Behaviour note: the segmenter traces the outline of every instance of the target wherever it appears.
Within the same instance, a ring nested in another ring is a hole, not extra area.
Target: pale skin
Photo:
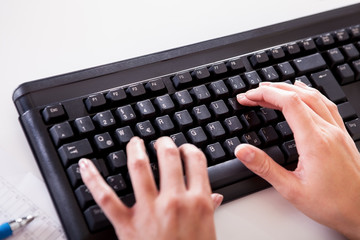
[[[293,132],[299,156],[299,162],[295,171],[288,171],[279,165],[261,150],[248,144],[240,144],[235,151],[235,155],[251,170],[269,182],[285,198],[301,211],[313,219],[340,232],[350,239],[360,239],[360,155],[354,143],[347,132],[335,105],[317,91],[298,81],[293,85],[281,83],[263,83],[257,88],[236,96],[241,105],[268,107],[282,111]],[[79,162],[82,179],[93,195],[96,202],[103,210],[113,225],[119,238],[124,239],[215,239],[214,212],[223,199],[220,194],[212,194],[208,180],[205,157],[201,151],[188,143],[177,148],[171,139],[165,137],[158,139],[155,146],[157,151],[160,171],[160,191],[156,188],[142,140],[134,137],[127,146],[128,165],[137,201],[133,208],[127,208],[107,185],[90,161],[83,159]],[[181,159],[184,163],[185,172],[187,176],[186,185],[182,176]]]

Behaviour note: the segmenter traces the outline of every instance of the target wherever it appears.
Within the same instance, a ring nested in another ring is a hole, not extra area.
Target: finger
[[[214,210],[216,210],[221,204],[223,200],[223,195],[217,193],[213,193],[212,195],[211,193],[211,197],[213,202]]]
[[[314,111],[307,106],[300,98],[297,93],[291,91],[287,91],[277,88],[263,85],[255,89],[250,90],[244,94],[238,95],[238,100],[240,104],[249,105],[256,104],[265,107],[276,109],[282,111],[288,123],[294,134],[296,140],[299,145],[305,144],[309,141],[308,136],[311,136],[314,130],[318,124],[322,121],[320,117],[316,115]],[[317,124],[314,124],[316,120]]]
[[[95,201],[104,212],[108,219],[115,225],[117,223],[125,220],[126,222],[129,217],[129,210],[121,201],[115,193],[110,187],[104,180],[94,165],[90,160],[86,159],[81,159],[79,162],[80,171],[83,181],[91,193]]]
[[[158,194],[158,193],[150,166],[149,159],[147,155],[143,140],[137,137],[133,137],[127,145],[126,147],[128,163],[128,168],[136,199],[140,199],[144,202],[148,202],[153,200]]]
[[[247,144],[241,144],[236,147],[235,152],[236,157],[249,169],[267,181],[282,195],[287,199],[291,199],[292,194],[294,190],[298,190],[301,188],[299,180],[294,173],[287,170],[278,164],[270,157],[263,151],[251,145]]]
[[[211,191],[208,174],[207,169],[207,161],[205,156],[203,152],[201,151],[195,146],[191,144],[184,144],[178,149],[180,150],[181,158],[184,162],[186,176],[187,188],[196,190],[204,192],[208,194],[212,192]]]
[[[335,120],[336,124],[344,130],[346,130],[342,117],[341,117],[337,107],[336,104],[335,104],[317,90],[314,88],[308,86],[302,82],[300,81],[295,81],[294,85],[300,87],[309,91],[312,91],[314,95],[318,95],[326,106],[328,110],[332,116],[333,119]]]
[[[179,150],[171,138],[167,137],[162,137],[155,141],[155,148],[157,152],[160,176],[160,187],[161,191],[166,191],[164,192],[172,191],[178,193],[185,190],[185,184],[183,174],[181,159]]]
[[[269,86],[285,90],[290,91],[296,92],[303,101],[316,113],[326,121],[334,125],[339,126],[337,121],[338,119],[336,115],[330,110],[335,107],[333,103],[329,100],[317,90],[313,88],[309,87],[300,81],[296,81],[294,85],[283,83],[273,83]],[[342,119],[341,122],[342,124]]]

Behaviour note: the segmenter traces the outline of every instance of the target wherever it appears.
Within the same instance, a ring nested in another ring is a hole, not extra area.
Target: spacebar
[[[230,160],[213,166],[208,167],[208,173],[210,181],[211,187],[214,190],[219,188],[233,183],[249,177],[255,174],[251,171],[239,160],[235,158],[235,159]]]

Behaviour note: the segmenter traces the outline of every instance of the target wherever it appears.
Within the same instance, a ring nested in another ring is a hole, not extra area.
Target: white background
[[[323,11],[357,2],[358,1],[318,0],[288,1],[283,0],[263,1],[237,1],[233,0],[223,1],[200,0],[164,1],[127,1],[105,0],[101,1],[83,0],[64,0],[60,1],[42,0],[0,0],[0,78],[1,83],[0,106],[1,116],[0,149],[5,150],[12,159],[0,159],[0,167],[10,161],[17,161],[26,170],[42,179],[17,119],[18,115],[12,102],[12,92],[20,83],[113,62],[223,36]],[[271,188],[221,206],[216,213],[216,223],[218,239],[343,239],[339,234],[310,220],[295,209],[283,199]]]

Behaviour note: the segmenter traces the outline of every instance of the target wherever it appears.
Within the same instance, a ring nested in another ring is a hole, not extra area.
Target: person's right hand
[[[279,165],[261,150],[253,146],[246,144],[239,145],[235,151],[236,156],[251,170],[272,184],[277,191],[308,216],[321,223],[337,230],[351,239],[360,239],[360,155],[352,139],[349,135],[335,105],[316,90],[300,82],[297,82],[293,85],[282,83],[263,83],[258,88],[250,90],[243,94],[239,94],[237,98],[240,104],[251,106],[261,106],[281,110],[293,132],[299,156],[298,166],[295,171],[288,171]]]

